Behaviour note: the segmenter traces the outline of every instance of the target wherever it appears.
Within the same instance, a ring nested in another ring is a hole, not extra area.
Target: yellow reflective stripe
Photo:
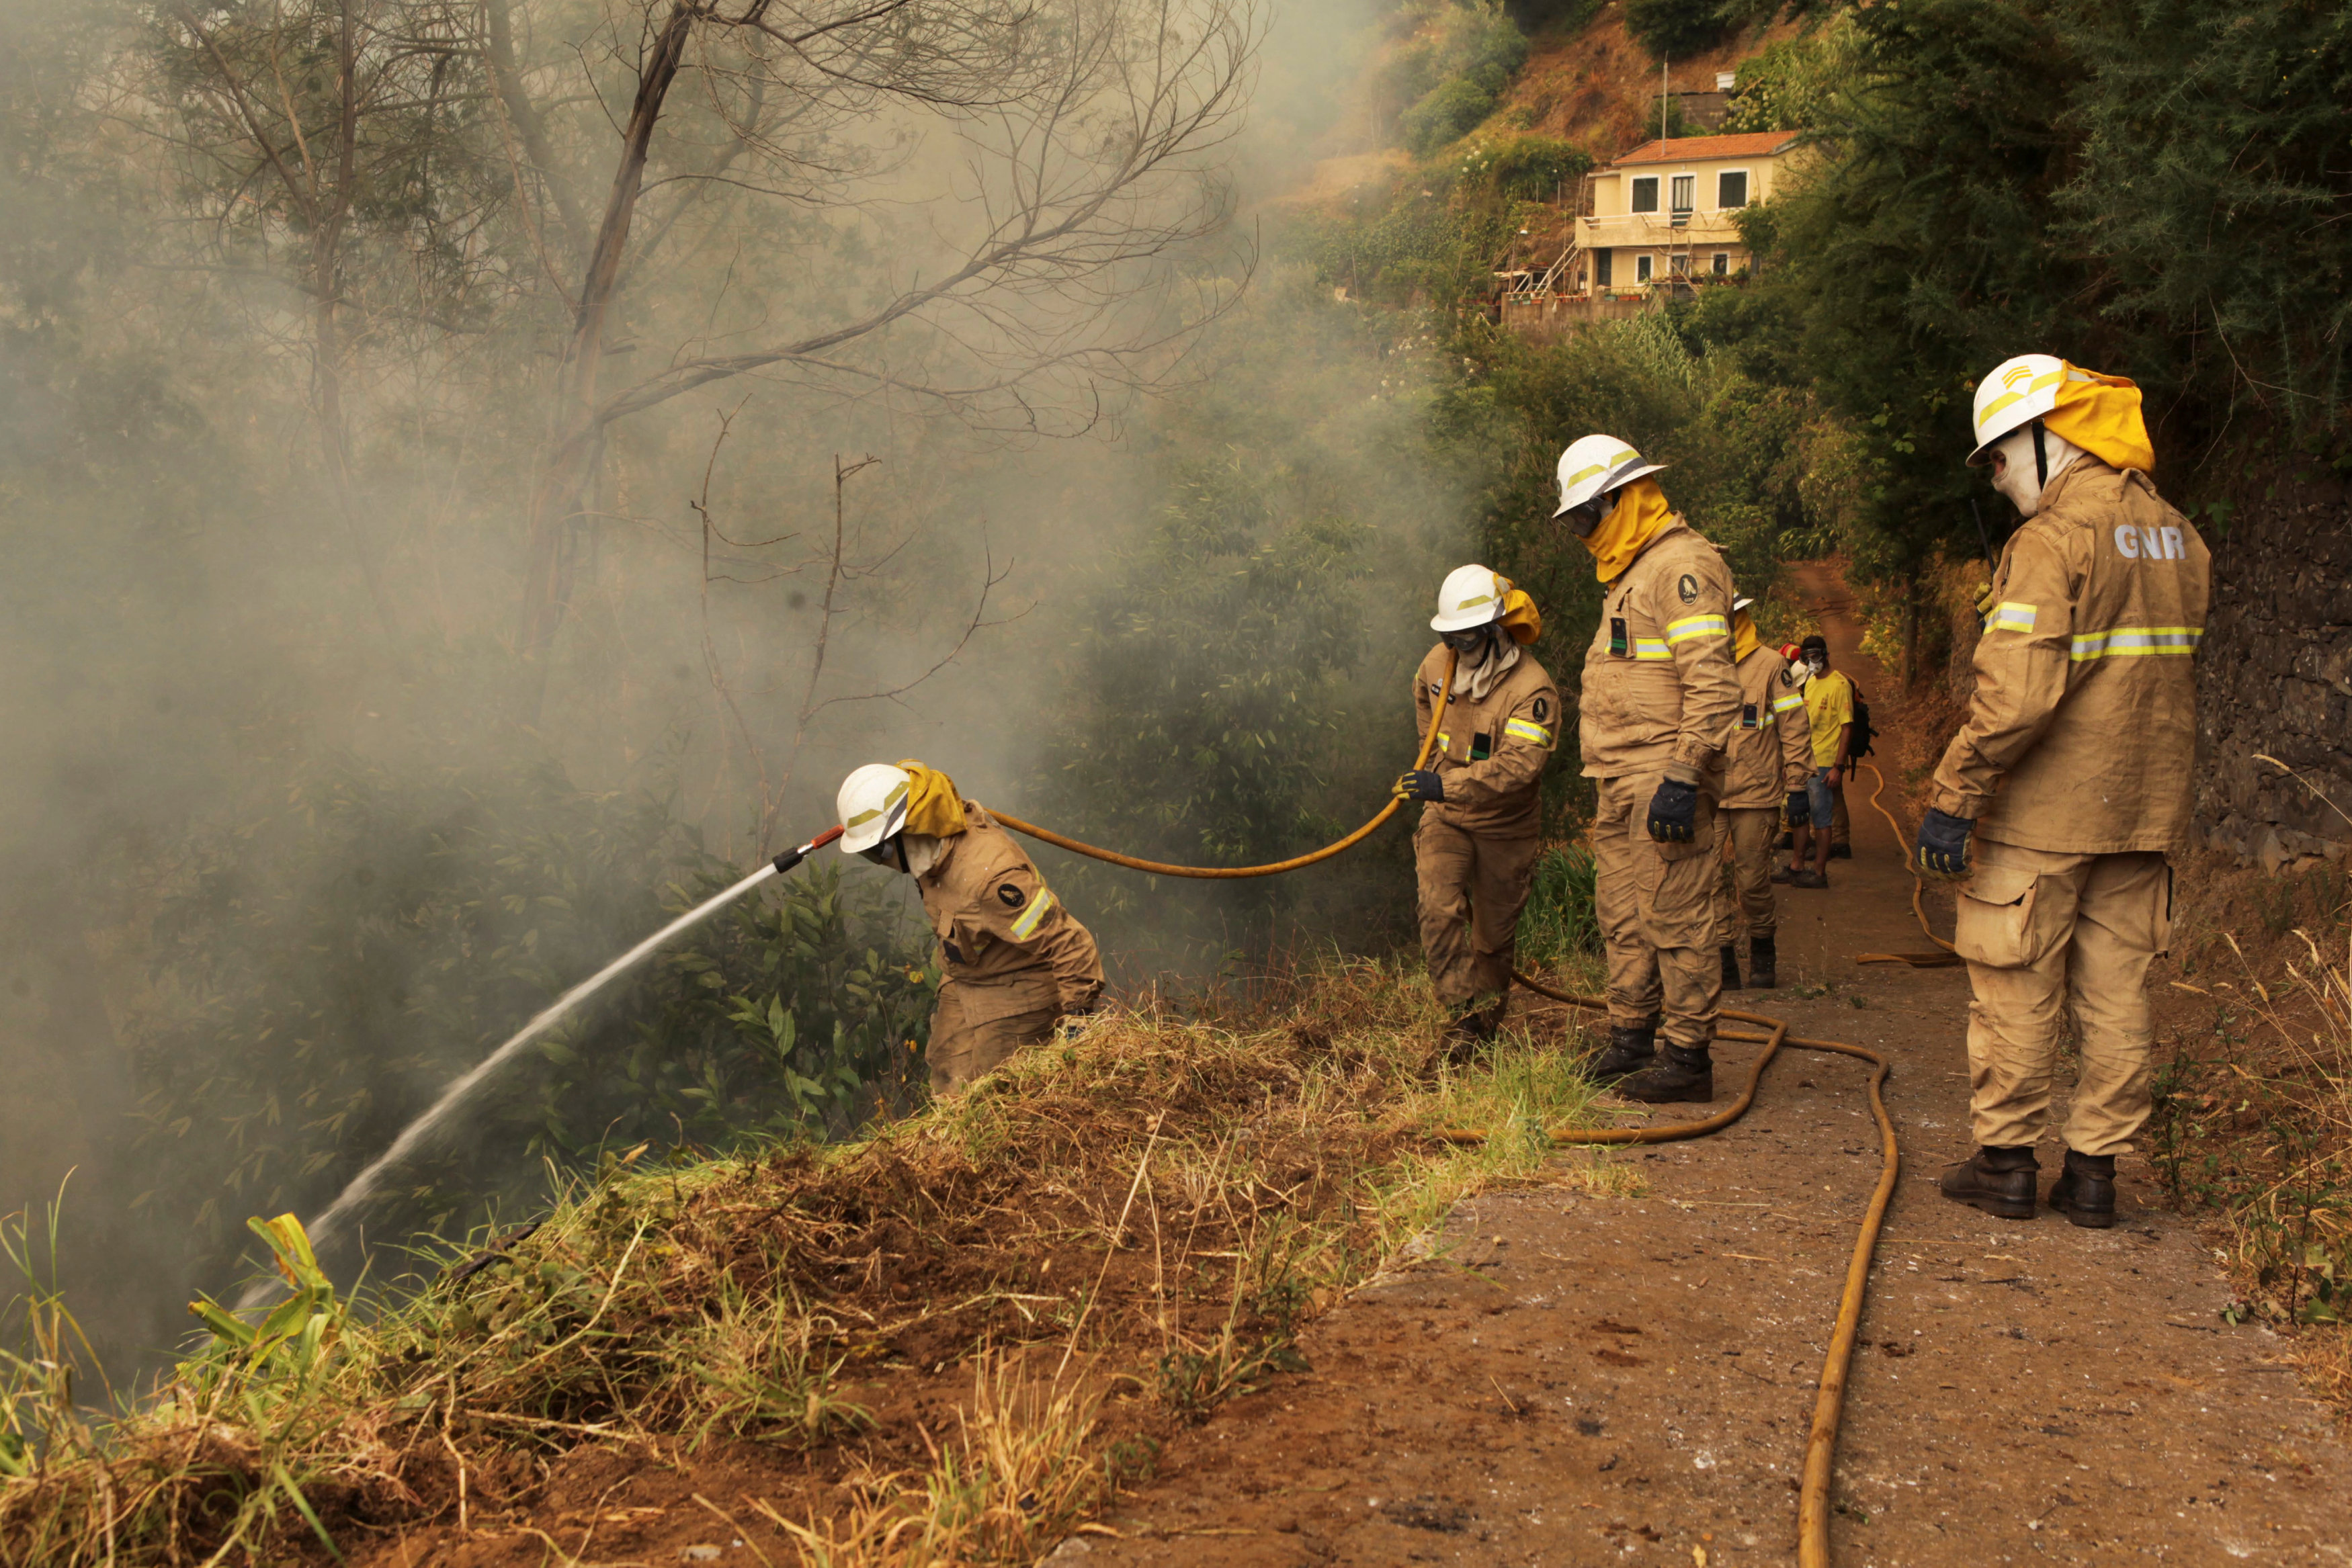
[[[1987,626],[1987,630],[2002,630],[2030,632],[2036,627],[2037,607],[2032,604],[2014,602],[2001,602],[1996,606]]]
[[[1669,622],[1666,627],[1666,643],[1675,644],[1694,638],[1711,635],[1729,636],[1729,627],[1726,618],[1718,615],[1706,614],[1691,617]]]
[[[1775,699],[1771,706],[1771,711],[1776,715],[1803,707],[1803,697],[1797,694],[1790,694]]]
[[[1563,483],[1562,489],[1570,488],[1585,479],[1596,475],[1603,473],[1631,458],[1635,458],[1639,455],[1633,450],[1629,449],[1617,454],[1605,463],[1589,465],[1570,476]]]
[[[1437,734],[1435,750],[1444,751],[1450,749],[1450,737],[1446,733],[1442,731]]]
[[[1050,891],[1041,886],[1027,906],[1013,925],[1013,933],[1017,939],[1025,940],[1032,936],[1045,915],[1054,905],[1055,898]]]
[[[1671,660],[1672,654],[1667,643],[1662,640],[1637,636],[1633,638],[1634,647],[1634,658],[1641,660]]]
[[[2122,627],[2105,632],[2079,634],[2073,638],[2070,657],[2074,663],[2109,656],[2179,655],[2193,654],[2202,635],[2202,627]]]
[[[1533,722],[1514,717],[1507,720],[1505,727],[1506,735],[1548,746],[1552,745],[1553,737],[1550,730]]]

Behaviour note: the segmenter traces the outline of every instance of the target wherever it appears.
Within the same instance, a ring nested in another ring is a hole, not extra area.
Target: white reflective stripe
[[[1670,622],[1666,626],[1666,640],[1671,645],[1696,637],[1710,635],[1729,636],[1729,629],[1727,620],[1720,615],[1699,615]]]
[[[1041,887],[1012,927],[1013,935],[1017,939],[1025,940],[1032,936],[1045,915],[1054,905],[1055,898],[1049,890]]]
[[[1802,707],[1804,699],[1801,695],[1790,694],[1776,698],[1772,705],[1772,711],[1775,715]]]
[[[1444,751],[1450,749],[1450,737],[1446,733],[1442,731],[1437,733],[1435,750]]]
[[[1634,658],[1641,660],[1671,660],[1672,654],[1667,643],[1662,640],[1636,636],[1633,640],[1634,645]]]
[[[2006,601],[1997,604],[1987,625],[1987,630],[1997,631],[2001,630],[2032,632],[2036,626],[2037,606],[2031,604]]]
[[[2125,627],[2074,636],[2069,658],[2075,662],[2112,656],[2160,655],[2193,655],[2202,634],[2202,627]]]
[[[1552,745],[1553,738],[1551,730],[1533,722],[1514,717],[1506,721],[1505,735],[1533,741],[1545,746]]]

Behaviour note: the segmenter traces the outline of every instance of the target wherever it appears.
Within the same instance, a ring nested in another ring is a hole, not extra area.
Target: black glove
[[[1698,791],[1695,785],[1669,779],[1661,781],[1648,809],[1647,830],[1653,841],[1663,843],[1688,843],[1694,841]]]
[[[1920,870],[1927,875],[1957,882],[1968,876],[1970,871],[1969,841],[1974,822],[1931,809],[1926,813],[1918,835],[1915,859]]]
[[[772,862],[777,874],[788,873],[804,860],[806,851],[803,848],[793,848],[778,854]]]
[[[1810,795],[1808,789],[1799,789],[1788,792],[1785,807],[1786,821],[1790,826],[1810,824],[1811,815]]]
[[[1397,781],[1393,792],[1399,800],[1441,802],[1445,799],[1442,779],[1435,769],[1418,769],[1403,773]]]

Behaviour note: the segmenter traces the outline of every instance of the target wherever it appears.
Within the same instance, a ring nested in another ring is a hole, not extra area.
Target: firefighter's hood
[[[1648,544],[1675,520],[1656,480],[1643,476],[1620,488],[1613,507],[1582,541],[1596,559],[1596,579],[1606,585],[1622,574]]]

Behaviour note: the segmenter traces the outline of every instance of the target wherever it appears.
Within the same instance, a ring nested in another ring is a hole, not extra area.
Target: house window
[[[1596,287],[1604,288],[1612,287],[1613,250],[1602,249],[1593,253],[1593,280]]]
[[[1717,207],[1726,210],[1733,210],[1745,206],[1748,200],[1748,176],[1746,171],[1720,172],[1717,177],[1718,190]]]
[[[1718,252],[1712,256],[1712,275],[1718,277],[1727,277],[1729,269],[1729,253]]]
[[[1638,283],[1646,284],[1652,280],[1654,257],[1646,253],[1635,257],[1635,277]]]
[[[1690,276],[1690,258],[1686,256],[1676,255],[1669,258],[1670,276],[1679,278]]]
[[[1681,174],[1673,177],[1671,184],[1671,212],[1679,214],[1686,214],[1694,211],[1695,200],[1696,175]]]
[[[1659,178],[1655,176],[1634,177],[1631,183],[1631,199],[1630,211],[1636,214],[1655,213],[1659,208]]]

